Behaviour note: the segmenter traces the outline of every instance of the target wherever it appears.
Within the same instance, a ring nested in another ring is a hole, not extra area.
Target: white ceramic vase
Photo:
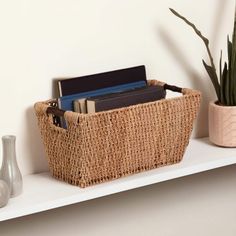
[[[7,135],[2,137],[3,157],[2,164],[0,172],[0,179],[4,180],[7,183],[10,190],[10,195],[11,197],[15,197],[21,194],[23,185],[22,180],[22,176],[18,166],[16,156],[15,145],[16,137],[12,135]]]
[[[211,142],[219,146],[226,147],[236,147],[236,106],[222,106],[218,105],[214,102],[210,102],[209,107],[209,138]]]
[[[0,180],[0,208],[5,206],[5,204],[6,206],[10,197],[10,191],[8,186],[6,182],[2,180]]]

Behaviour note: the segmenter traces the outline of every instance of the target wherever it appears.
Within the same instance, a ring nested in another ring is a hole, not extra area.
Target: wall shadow
[[[182,51],[182,46],[177,45],[172,34],[168,32],[163,28],[159,28],[159,35],[164,44],[169,52],[190,80],[192,87],[201,91],[202,93],[202,100],[200,109],[196,123],[195,136],[199,138],[202,137],[208,136],[208,105],[209,101],[216,98],[214,90],[209,78],[206,73],[206,78],[202,78],[202,77],[191,65],[191,58],[187,58]],[[216,4],[218,4],[214,19],[213,20],[213,25],[212,36],[210,40],[212,53],[214,55],[216,48],[217,40],[220,28],[222,24],[222,19],[225,14],[226,5],[228,4],[228,1],[224,1],[218,0]],[[203,58],[208,58],[206,52],[199,60]],[[184,23],[183,21],[183,26],[189,27]],[[216,65],[216,59],[215,62]]]
[[[216,46],[218,42],[219,34],[220,33],[219,28],[223,27],[222,26],[222,19],[225,14],[226,7],[229,1],[225,0],[224,1],[220,0],[218,0],[218,4],[217,9],[215,13],[212,29],[210,42],[211,41],[212,42],[211,47],[212,52],[215,53],[217,52]],[[226,41],[226,38],[225,39]]]
[[[26,122],[26,128],[24,140],[24,150],[27,150],[28,157],[27,162],[27,172],[30,171],[30,173],[37,173],[45,171],[48,171],[49,167],[48,168],[48,163],[46,158],[46,154],[44,148],[43,143],[38,125],[38,123],[34,108],[33,106],[26,108],[25,118]],[[52,99],[60,97],[59,96],[59,92],[58,88],[57,83],[59,79],[66,79],[64,78],[53,78],[51,81],[51,97]]]
[[[208,115],[207,117],[208,109],[208,105],[207,105],[210,99],[204,95],[209,93],[209,86],[206,86],[206,80],[205,82],[203,77],[191,66],[191,64],[190,60],[185,57],[181,50],[182,48],[183,47],[178,47],[174,40],[173,39],[168,32],[163,29],[159,29],[159,34],[166,47],[169,52],[174,58],[176,62],[183,70],[189,79],[191,84],[191,87],[200,90],[202,93],[202,98],[200,110],[198,116],[196,123],[195,136],[200,138],[208,135],[207,131],[208,129]]]
[[[61,80],[72,78],[73,77],[56,77],[58,78],[53,78],[52,81],[51,86],[52,84],[52,98],[58,98],[60,95],[59,94],[58,81]]]
[[[37,117],[36,117],[34,108],[33,106],[26,108],[25,119],[26,123],[25,127],[26,127],[24,139],[24,150],[27,150],[27,161],[26,159],[27,165],[27,174],[30,170],[30,173],[37,173],[41,172],[46,171],[49,169],[44,148],[43,143],[38,125]],[[52,86],[51,93],[51,98],[58,98],[59,96],[57,81],[62,78],[54,78],[56,79],[52,79],[51,86]]]
[[[48,164],[46,160],[46,153],[45,155],[43,144],[38,126],[37,125],[37,120],[33,106],[27,109],[25,115],[26,124],[26,128],[24,140],[24,146],[25,144],[24,150],[27,150],[28,157],[27,164],[30,173],[37,173],[48,170]]]

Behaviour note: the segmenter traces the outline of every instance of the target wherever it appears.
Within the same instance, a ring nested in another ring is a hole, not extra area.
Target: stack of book
[[[59,92],[58,105],[60,109],[73,111],[83,113],[92,113],[114,109],[158,100],[165,98],[166,92],[162,86],[148,86],[146,76],[145,66],[140,66],[107,72],[68,79],[59,80],[57,81]]]

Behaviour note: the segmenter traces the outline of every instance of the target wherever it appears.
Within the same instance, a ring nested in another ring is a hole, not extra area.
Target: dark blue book
[[[127,91],[132,89],[141,88],[146,86],[146,81],[138,81],[136,82],[130,83],[114,86],[106,88],[99,89],[91,91],[69,95],[58,98],[58,107],[63,110],[67,110],[72,111],[74,110],[74,106],[73,102],[78,99],[92,97],[100,95],[110,94],[111,93]]]
[[[74,94],[82,93],[90,91],[102,89],[131,83],[143,81],[146,83],[146,74],[145,67],[146,66],[143,65],[139,66],[112,71],[89,75],[67,79],[57,80],[59,92],[59,96],[66,96]]]
[[[163,86],[155,85],[151,86],[147,86],[143,88],[136,89],[123,92],[119,93],[115,93],[93,97],[87,99],[87,113],[93,113],[103,111],[126,107],[134,105],[139,104],[156,101],[162,99],[164,99],[166,95],[166,91]]]

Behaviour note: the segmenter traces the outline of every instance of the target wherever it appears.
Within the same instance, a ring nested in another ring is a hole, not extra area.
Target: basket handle
[[[65,111],[60,109],[56,107],[53,107],[49,106],[48,108],[47,106],[46,112],[47,116],[49,114],[55,115],[60,117],[64,117]]]
[[[63,128],[69,129],[74,127],[74,125],[78,124],[79,120],[79,113],[76,113],[71,111],[67,111],[60,109],[56,107],[47,106],[46,111],[47,116],[52,115],[56,116],[54,117],[61,117],[65,119],[65,123],[62,125],[66,127]],[[55,125],[54,121],[53,122]],[[58,122],[57,120],[56,123]],[[56,119],[58,118],[54,118]],[[60,122],[61,124],[61,121]]]
[[[174,92],[177,92],[182,93],[182,88],[172,85],[166,84],[163,85],[163,86],[165,90],[170,90]]]

